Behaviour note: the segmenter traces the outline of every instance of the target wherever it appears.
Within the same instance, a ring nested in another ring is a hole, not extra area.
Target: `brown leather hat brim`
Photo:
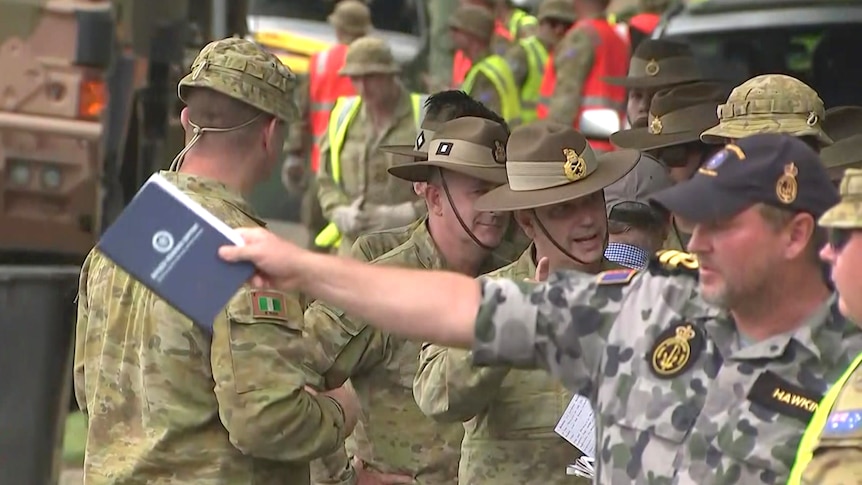
[[[507,183],[507,178],[505,170],[502,165],[499,167],[477,167],[465,166],[457,163],[421,160],[392,166],[387,171],[392,175],[401,179],[413,182],[426,182],[432,172],[432,168],[439,168],[452,171],[473,178],[492,183],[503,185]]]
[[[598,165],[594,172],[584,180],[548,189],[531,191],[514,191],[507,185],[496,188],[478,199],[475,203],[476,210],[485,211],[510,211],[539,208],[567,202],[589,195],[605,188],[620,179],[632,170],[641,158],[641,153],[634,150],[620,150],[606,153],[598,157]]]
[[[624,130],[615,133],[610,136],[610,142],[616,146],[625,149],[633,149],[643,151],[647,151],[699,141],[702,130],[694,130],[680,133],[655,135],[650,133],[648,128],[634,128],[636,129]]]
[[[843,176],[843,172],[848,168],[858,168],[862,163],[862,134],[858,134],[837,141],[832,144],[821,149],[820,156],[822,161],[833,180],[838,180]]]
[[[684,76],[666,76],[661,78],[657,77],[603,77],[602,81],[612,85],[621,86],[626,88],[655,89],[671,87],[676,85],[705,80],[700,76],[690,75]]]

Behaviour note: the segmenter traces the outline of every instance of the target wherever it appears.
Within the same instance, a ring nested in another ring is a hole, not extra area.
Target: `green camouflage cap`
[[[797,137],[808,136],[815,136],[823,146],[833,143],[831,139],[823,130],[825,111],[823,102],[816,92],[806,84],[790,76],[778,74],[769,74],[755,77],[734,88],[725,103],[718,107],[717,112],[719,124],[701,133],[701,140],[705,143],[720,144],[725,143],[725,139],[738,139],[757,134],[786,134]]]
[[[449,20],[449,28],[456,29],[468,33],[482,40],[489,40],[493,37],[495,26],[495,20],[493,14],[486,8],[475,5],[463,5],[458,7]]]
[[[334,27],[350,35],[360,36],[365,35],[372,29],[371,15],[369,7],[363,2],[356,0],[344,0],[337,3],[332,13],[327,17],[327,21]]]
[[[849,168],[845,172],[839,188],[841,200],[838,204],[827,211],[819,220],[819,225],[825,227],[848,229],[858,229],[862,228],[862,169]]]
[[[570,0],[543,0],[538,9],[537,16],[538,20],[541,21],[548,19],[560,20],[573,23],[578,19],[574,9],[574,3]]]
[[[290,122],[299,118],[299,111],[294,99],[294,93],[296,86],[296,77],[278,58],[253,42],[242,38],[228,38],[211,42],[205,46],[192,63],[191,72],[181,79],[178,85],[178,97],[185,102],[186,98],[187,88],[196,87],[208,88],[248,104],[262,111],[270,114],[286,122]]]
[[[377,37],[361,37],[351,43],[347,51],[344,65],[337,74],[345,76],[362,76],[372,74],[396,74],[400,72],[400,68],[395,59],[390,47],[385,40]]]

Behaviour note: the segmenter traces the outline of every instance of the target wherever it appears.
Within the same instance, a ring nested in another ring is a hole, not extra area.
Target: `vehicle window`
[[[376,29],[393,31],[411,34],[420,35],[416,0],[371,0],[370,5],[372,21]],[[275,16],[325,22],[332,10],[335,2],[322,0],[251,0],[249,11],[250,15]]]
[[[862,105],[862,66],[855,53],[855,46],[862,44],[862,23],[809,27],[760,28],[756,30],[746,31],[719,32],[699,35],[669,36],[689,44],[706,74],[713,78],[727,81],[731,86],[735,86],[754,76],[770,73],[788,74],[805,82],[819,93],[827,108],[842,105]]]

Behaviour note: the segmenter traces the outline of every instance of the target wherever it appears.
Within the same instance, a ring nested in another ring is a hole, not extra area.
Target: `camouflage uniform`
[[[596,479],[601,484],[706,483],[785,483],[803,430],[821,396],[862,347],[862,337],[856,327],[840,316],[834,294],[801,320],[798,329],[745,345],[729,312],[704,302],[699,291],[696,270],[687,270],[692,260],[674,270],[654,264],[646,271],[624,270],[592,276],[574,272],[553,274],[545,284],[488,278],[481,280],[482,302],[476,321],[473,355],[475,365],[509,365],[522,368],[545,368],[568,388],[590,398],[597,414]],[[781,169],[792,159],[799,173],[787,210],[820,214],[833,202],[834,190],[816,155],[792,137],[763,135],[742,140],[706,165],[707,173],[658,194],[651,199],[680,213],[691,220],[694,212],[720,216],[738,206],[738,198],[780,204]],[[720,186],[729,196],[719,200],[714,198]],[[679,211],[684,198],[692,207]],[[699,193],[709,202],[693,201]]]
[[[299,364],[301,357],[302,313],[295,295],[243,286],[215,321],[210,337],[94,248],[84,262],[80,280],[75,357],[75,392],[78,403],[89,418],[84,475],[86,483],[171,483],[220,484],[224,483],[309,484],[308,461],[335,449],[345,439],[344,412],[332,398],[304,393],[305,376]],[[195,61],[191,73],[180,82],[181,100],[186,87],[206,87],[244,102],[288,122],[296,118],[298,110],[292,100],[295,78],[278,60],[249,41],[228,38],[205,46]],[[264,225],[242,197],[216,181],[181,173],[162,172],[163,176],[231,227]],[[266,313],[255,304],[262,297],[274,302],[280,310]]]
[[[328,135],[321,140],[321,166],[317,177],[319,202],[326,220],[333,220],[333,212],[336,208],[349,205],[360,197],[364,197],[365,206],[391,206],[413,202],[414,215],[410,220],[425,212],[424,202],[417,199],[411,183],[389,176],[386,170],[393,164],[393,157],[379,150],[380,146],[410,143],[415,139],[417,125],[410,92],[399,85],[400,95],[397,102],[392,108],[392,118],[388,121],[389,125],[377,131],[364,103],[360,106],[359,111],[347,127],[344,141],[341,148],[341,181],[337,184],[331,175],[332,169],[331,149]],[[389,49],[381,39],[365,37],[351,44],[345,65],[341,72],[348,75],[395,74],[398,68]],[[343,234],[339,254],[348,254],[355,235]]]
[[[860,354],[846,370],[844,374],[833,386],[819,405],[803,437],[789,485],[858,484],[862,474],[862,435],[858,426],[860,409],[862,409],[862,354]],[[862,226],[862,170],[851,168],[846,171],[840,187],[842,201],[820,219],[819,224],[824,227],[842,230],[859,231]],[[859,297],[854,295],[848,298]]]
[[[326,388],[336,388],[349,378],[360,397],[363,411],[359,424],[353,434],[355,459],[373,471],[410,477],[420,484],[453,484],[457,478],[458,448],[463,437],[463,428],[460,423],[441,425],[426,418],[416,406],[412,394],[412,383],[417,367],[420,344],[369,327],[330,305],[316,300],[305,313],[307,335],[315,347],[309,354],[316,356],[307,366],[321,376],[319,386]],[[479,167],[486,171],[471,177],[500,184],[506,175],[500,162],[472,160],[470,164],[460,159],[460,142],[494,146],[493,142],[481,141],[490,137],[503,143],[508,135],[502,126],[492,121],[473,117],[463,117],[442,125],[429,144],[449,142],[450,150],[445,153],[446,160],[468,166],[467,170]],[[385,233],[395,238],[409,233],[406,242],[370,262],[376,265],[390,265],[422,269],[443,269],[447,267],[444,254],[438,249],[428,229],[428,217],[413,225]],[[389,173],[396,177],[417,182],[428,178],[428,165],[441,166],[426,156],[426,160],[409,162],[390,168]],[[334,456],[327,462],[329,480],[349,481],[350,473],[346,455]],[[480,270],[481,274],[506,264],[489,255]],[[483,138],[457,139],[455,135],[468,136],[478,132]],[[489,159],[494,148],[488,148],[486,155]]]
[[[449,31],[449,18],[459,5],[459,0],[430,0],[428,4],[429,18],[430,22],[428,68],[431,79],[429,90],[435,92],[449,85],[452,77],[453,57],[454,46]]]
[[[465,435],[461,448],[459,483],[467,485],[540,483],[544,484],[587,483],[592,481],[565,476],[566,467],[580,456],[580,452],[553,431],[574,394],[545,372],[537,370],[518,370],[506,367],[475,368],[469,351],[426,344],[420,354],[420,365],[413,384],[416,402],[425,414],[441,422],[464,422]],[[532,245],[514,263],[488,274],[489,277],[509,278],[518,281],[532,279],[536,272]],[[603,270],[622,268],[606,260]]]
[[[593,65],[598,38],[589,25],[589,23],[570,29],[556,47],[553,53],[554,69],[557,75],[554,91],[548,106],[548,119],[567,125],[574,126],[575,119],[580,109],[581,101],[584,85]]]
[[[463,485],[540,483],[545,484],[572,483],[592,483],[586,478],[573,479],[566,475],[566,467],[583,454],[554,432],[555,426],[574,395],[547,374],[537,370],[516,370],[503,366],[483,369],[472,367],[470,352],[430,344],[424,346],[420,355],[420,366],[413,383],[415,401],[425,414],[441,422],[464,422],[465,430],[458,482]],[[509,186],[502,186],[481,197],[476,204],[476,209],[493,211],[530,210],[538,207],[562,204],[597,193],[631,169],[640,157],[636,151],[621,151],[600,163],[589,148],[585,139],[571,128],[544,121],[536,122],[514,130],[509,140],[506,166]],[[517,261],[488,275],[519,280],[534,279],[536,272],[536,249],[532,244]],[[579,150],[583,161],[593,170],[581,180],[568,179],[562,174],[567,152]],[[622,267],[603,259],[602,270],[617,269]],[[550,180],[555,171],[561,174],[561,180]],[[576,265],[576,257],[569,264]]]

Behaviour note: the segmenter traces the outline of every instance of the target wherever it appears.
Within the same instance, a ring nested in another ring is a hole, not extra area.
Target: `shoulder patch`
[[[699,263],[696,255],[676,250],[661,250],[651,259],[649,267],[652,272],[662,274],[684,274],[696,277],[698,274]]]
[[[250,300],[250,306],[253,317],[259,317],[283,321],[288,321],[286,303],[284,294],[278,291],[268,290],[250,290],[248,293]]]
[[[634,269],[616,269],[602,272],[597,275],[596,283],[599,285],[611,285],[618,284],[618,285],[630,283],[638,271]]]

